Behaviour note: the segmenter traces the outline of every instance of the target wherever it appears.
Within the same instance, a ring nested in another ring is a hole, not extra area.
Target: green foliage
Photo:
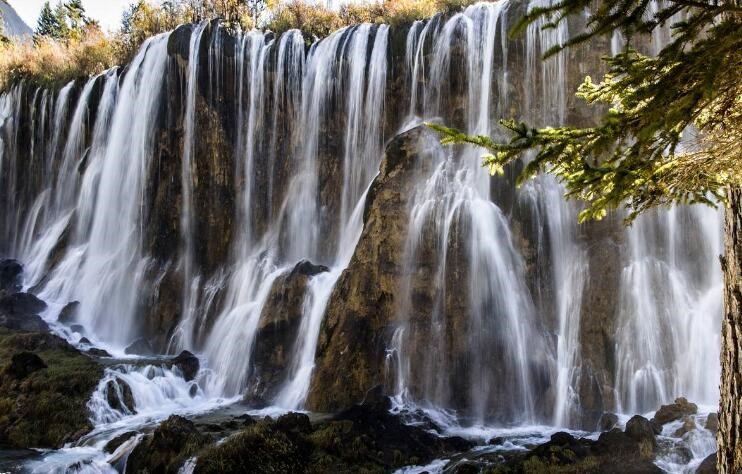
[[[98,24],[87,16],[83,5],[80,0],[66,0],[66,1],[58,3],[53,10],[49,1],[45,2],[37,22],[37,27],[36,32],[37,36],[48,37],[58,40],[68,40],[73,39],[78,40],[83,37],[87,28],[91,27],[98,28]]]
[[[465,143],[486,148],[492,152],[483,159],[492,173],[502,173],[505,166],[534,149],[535,157],[527,163],[519,179],[520,183],[541,172],[553,173],[565,184],[568,197],[578,198],[588,203],[579,220],[604,218],[608,210],[626,205],[630,210],[628,222],[649,208],[677,203],[687,204],[700,203],[712,205],[725,200],[724,190],[728,185],[742,182],[739,165],[742,159],[742,90],[739,71],[742,67],[742,10],[732,2],[669,2],[655,13],[649,11],[648,2],[600,2],[589,20],[587,31],[570,39],[566,44],[546,52],[549,57],[560,49],[618,29],[630,39],[650,32],[674,18],[683,18],[672,23],[673,39],[656,57],[647,57],[628,47],[622,54],[606,59],[609,71],[597,85],[588,76],[576,94],[589,104],[607,108],[596,126],[583,128],[567,126],[536,128],[510,120],[500,122],[513,136],[507,143],[481,136],[470,136],[446,127],[430,125],[442,134],[444,144]],[[522,31],[527,25],[544,16],[550,19],[543,28],[552,28],[572,14],[584,11],[592,2],[580,0],[563,0],[550,7],[533,10],[516,26],[514,32]]]

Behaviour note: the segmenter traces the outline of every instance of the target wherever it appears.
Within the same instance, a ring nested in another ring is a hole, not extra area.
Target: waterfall
[[[504,137],[496,121],[504,116],[538,124],[562,124],[591,119],[571,96],[594,57],[575,58],[564,52],[543,63],[539,57],[579,28],[581,19],[546,30],[531,24],[523,38],[510,39],[507,28],[524,9],[549,4],[539,0],[524,5],[514,2],[481,3],[405,27],[365,24],[344,28],[309,46],[300,31],[230,33],[216,22],[187,26],[148,40],[129,66],[53,90],[18,83],[0,97],[0,255],[22,259],[26,268],[24,287],[51,304],[44,317],[53,324],[65,303],[80,301],[79,320],[94,343],[119,355],[135,338],[146,337],[161,351],[191,350],[202,360],[197,402],[257,394],[263,403],[287,409],[305,409],[322,340],[325,314],[343,295],[336,291],[362,237],[366,200],[384,158],[385,143],[424,121],[439,121],[473,133]],[[464,146],[443,148],[434,140],[423,144],[403,214],[406,226],[388,331],[377,335],[388,357],[384,388],[401,405],[454,412],[463,425],[543,424],[582,428],[603,411],[646,412],[681,395],[707,405],[716,403],[722,278],[716,261],[721,239],[718,212],[694,207],[655,211],[623,230],[618,212],[600,225],[576,225],[580,204],[563,200],[563,186],[550,176],[541,176],[517,188],[513,180],[522,163],[493,178],[481,166],[481,150]],[[170,385],[155,391],[136,369],[105,377],[127,377],[136,395],[175,409],[188,404],[188,385],[163,375]],[[617,264],[614,287],[606,283],[607,309],[592,307],[596,280],[609,281],[593,248],[606,243]],[[96,396],[98,423],[114,423],[124,415],[105,409],[105,383]],[[270,368],[259,367],[259,350],[274,351]],[[612,331],[604,340],[592,341],[599,323]],[[596,48],[595,56],[610,53],[608,42]],[[283,331],[275,342],[274,326]]]

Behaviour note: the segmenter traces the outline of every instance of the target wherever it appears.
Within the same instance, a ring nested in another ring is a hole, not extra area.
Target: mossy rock
[[[59,448],[66,443],[75,440],[92,429],[87,403],[103,374],[103,368],[94,361],[57,336],[44,333],[27,333],[0,328],[0,399],[0,444],[22,448]],[[31,353],[37,356],[46,366],[19,378],[11,373],[10,367],[13,357],[23,353]]]
[[[159,425],[152,434],[143,439],[132,451],[127,462],[127,472],[138,473],[177,473],[186,460],[212,441],[210,437],[201,433],[191,421],[177,415],[173,415]]]

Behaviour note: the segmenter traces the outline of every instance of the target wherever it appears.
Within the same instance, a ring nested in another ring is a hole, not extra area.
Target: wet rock
[[[112,453],[122,445],[138,433],[131,431],[130,432],[126,432],[116,437],[111,440],[104,446],[103,451],[107,453]]]
[[[685,416],[682,426],[676,430],[672,435],[679,438],[691,431],[696,430],[697,426],[693,418],[689,416]]]
[[[198,385],[194,383],[189,388],[189,395],[192,399],[193,398],[197,395],[198,391]]]
[[[170,361],[171,366],[177,367],[181,372],[186,381],[190,381],[194,379],[200,368],[200,364],[199,360],[195,355],[188,351],[184,350],[177,356]]]
[[[611,413],[604,413],[599,420],[598,427],[600,431],[609,431],[615,427],[618,423],[618,415]]]
[[[88,338],[84,337],[82,337],[78,342],[79,344],[83,344],[90,345],[91,343],[91,342]]]
[[[134,472],[169,473],[176,474],[183,463],[211,441],[209,437],[199,432],[191,421],[179,416],[173,415],[159,425],[152,434],[141,440],[131,453],[127,462],[127,472]]]
[[[112,357],[112,355],[106,351],[102,349],[96,348],[91,348],[86,351],[86,354],[88,354],[95,357]]]
[[[280,416],[275,423],[277,428],[283,431],[291,432],[306,433],[310,432],[312,428],[310,420],[306,414],[293,412]]]
[[[298,274],[306,276],[314,276],[321,273],[329,272],[329,267],[322,265],[316,265],[311,262],[307,260],[302,260],[292,269],[292,274]]]
[[[29,316],[36,315],[48,308],[46,304],[35,296],[27,293],[16,293],[0,298],[0,314],[3,314],[17,316]]]
[[[125,348],[125,354],[131,355],[135,355],[150,356],[155,355],[155,352],[148,340],[145,338],[139,338],[131,344]]]
[[[265,473],[274,472],[278,473],[301,472],[307,472],[306,467],[309,463],[310,447],[306,441],[276,429],[271,423],[260,422],[249,427],[243,431],[229,438],[218,446],[211,447],[200,453],[197,459],[194,474],[224,474],[246,472]]]
[[[340,277],[329,299],[317,346],[316,363],[307,402],[308,409],[324,412],[338,412],[362,401],[370,388],[386,382],[383,375],[386,356],[385,348],[396,324],[399,290],[404,269],[403,257],[408,227],[408,205],[411,198],[410,187],[421,173],[428,173],[433,160],[425,160],[427,151],[421,144],[437,143],[438,137],[425,127],[417,127],[393,138],[385,150],[379,173],[369,188],[363,215],[364,227],[350,264]],[[431,300],[426,293],[416,304],[420,312],[424,312]],[[421,331],[421,341],[425,334]]]
[[[714,453],[705,458],[701,463],[696,471],[696,474],[717,474],[716,459],[716,453]]]
[[[291,360],[291,354],[297,339],[302,319],[307,287],[310,277],[296,269],[300,264],[291,272],[280,276],[274,281],[260,316],[255,340],[250,374],[247,386],[251,388],[245,393],[245,402],[256,409],[268,406],[267,400],[272,400],[286,379]]]
[[[675,400],[675,403],[667,405],[663,405],[656,413],[653,418],[653,421],[663,425],[669,422],[679,420],[688,415],[693,415],[697,414],[698,409],[696,404],[690,403],[686,398],[680,397]]]
[[[403,466],[417,464],[426,464],[437,458],[470,449],[473,444],[460,438],[446,438],[430,433],[427,429],[406,424],[399,416],[389,413],[389,399],[382,403],[371,403],[355,406],[327,420],[311,422],[306,414],[290,413],[273,420],[267,417],[257,422],[246,416],[247,428],[218,445],[207,449],[198,455],[195,473],[236,473],[245,471],[245,466],[250,466],[251,472],[391,472]]]
[[[80,334],[85,334],[85,327],[79,324],[74,324],[70,326],[70,330],[73,332]]]
[[[77,319],[79,311],[80,303],[76,301],[73,301],[64,306],[59,315],[58,320],[60,323],[68,325],[75,322]]]
[[[59,448],[65,443],[74,441],[92,429],[87,405],[103,374],[102,367],[61,338],[52,334],[21,332],[0,328],[0,366],[5,365],[0,371],[0,445],[23,448]]]
[[[0,327],[18,331],[31,332],[49,332],[49,325],[38,315],[16,315],[0,313]]]
[[[719,425],[718,413],[710,413],[706,419],[705,428],[715,434],[718,431]]]
[[[134,398],[130,386],[125,381],[117,377],[116,380],[110,380],[106,385],[106,395],[108,404],[112,409],[124,412],[136,413]]]
[[[39,356],[33,353],[27,352],[23,352],[12,355],[11,364],[6,368],[6,373],[18,380],[23,379],[34,372],[47,368],[47,366]]]
[[[0,260],[0,295],[4,293],[11,294],[21,291],[22,287],[23,266],[18,261],[10,259]]]
[[[652,452],[654,452],[657,446],[654,429],[650,421],[640,415],[636,415],[627,422],[625,431],[626,435],[640,444],[640,450],[644,456]]]

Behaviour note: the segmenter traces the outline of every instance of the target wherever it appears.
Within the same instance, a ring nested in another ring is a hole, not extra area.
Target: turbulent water
[[[306,283],[297,335],[267,404],[286,409],[303,409],[309,392],[323,318],[335,285],[352,258],[362,230],[366,193],[382,162],[384,144],[397,134],[429,120],[452,124],[477,134],[498,134],[497,119],[509,116],[546,124],[586,121],[571,97],[574,86],[592,63],[562,53],[544,63],[540,53],[569,37],[569,26],[543,31],[535,24],[518,41],[507,38],[508,23],[523,5],[506,1],[473,5],[461,13],[412,24],[407,32],[366,24],[340,30],[307,48],[300,32],[290,31],[279,36],[254,31],[231,37],[207,22],[188,30],[188,56],[175,60],[169,48],[177,32],[149,39],[129,66],[55,91],[19,84],[0,97],[1,254],[25,262],[25,285],[51,304],[45,316],[52,323],[66,302],[80,301],[80,319],[93,343],[121,357],[127,344],[153,328],[144,316],[172,278],[179,312],[173,327],[159,327],[170,353],[186,348],[199,354],[203,366],[194,396],[189,385],[170,372],[147,378],[144,367],[111,368],[90,403],[97,431],[72,450],[100,450],[100,433],[118,433],[121,427],[174,412],[204,410],[249,392],[257,382],[253,365],[263,311],[274,285],[303,260],[328,267]],[[418,406],[446,416],[454,409],[461,417],[446,424],[459,430],[518,425],[581,426],[593,385],[600,385],[600,408],[630,414],[648,412],[680,395],[709,406],[717,403],[719,328],[721,309],[720,216],[704,207],[663,210],[640,218],[629,230],[622,229],[619,214],[600,225],[576,226],[578,205],[564,200],[559,182],[543,176],[516,190],[511,176],[491,178],[480,166],[480,150],[466,148],[445,149],[431,142],[425,154],[431,169],[411,186],[404,254],[405,275],[415,275],[424,256],[433,305],[420,310],[413,276],[400,282],[395,326],[386,346],[389,392],[401,406]],[[208,103],[221,103],[231,156],[214,154],[224,165],[199,158],[199,149],[212,145],[203,134],[203,110]],[[162,190],[151,196],[159,172],[171,173],[167,181],[180,191],[173,229],[151,229]],[[107,381],[118,376],[130,383],[140,414],[113,412],[104,399]],[[163,169],[163,123],[182,123],[177,164]],[[231,235],[214,236],[203,208],[212,204],[230,209]],[[204,201],[204,166],[220,168],[214,183],[236,191],[218,203]],[[152,250],[152,234],[175,231],[177,248]],[[590,345],[604,323],[613,328],[609,340]],[[220,262],[209,245],[220,237],[228,240]],[[73,343],[82,336],[55,324]],[[157,254],[175,251],[177,257],[164,264]],[[603,351],[613,355],[603,368],[596,363]],[[404,94],[389,97],[392,84]],[[609,275],[616,284],[600,286]],[[699,458],[714,446],[699,449]]]

